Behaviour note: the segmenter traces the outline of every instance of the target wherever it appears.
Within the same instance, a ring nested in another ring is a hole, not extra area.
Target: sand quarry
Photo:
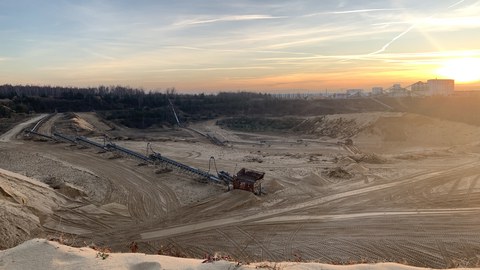
[[[15,248],[0,252],[0,268],[20,269],[45,252],[46,265],[68,269],[70,263],[80,261],[89,268],[108,269],[184,269],[179,267],[168,268],[168,257],[157,257],[129,264],[115,264],[114,257],[125,263],[140,255],[114,254],[104,260],[95,256],[99,251],[84,248],[79,250],[43,240],[36,239],[19,246],[24,241],[38,237],[56,241],[76,247],[97,246],[116,252],[129,252],[132,241],[138,243],[138,252],[202,259],[209,254],[228,259],[232,262],[215,262],[219,269],[234,269],[239,261],[247,269],[263,265],[267,269],[338,269],[333,266],[284,265],[280,268],[274,265],[245,264],[257,262],[317,262],[327,264],[381,263],[392,262],[412,266],[434,268],[479,267],[480,261],[480,127],[404,113],[373,113],[325,116],[321,122],[314,117],[304,119],[304,133],[262,134],[231,131],[216,126],[214,120],[190,126],[195,130],[210,134],[225,142],[225,146],[218,146],[193,131],[180,128],[135,130],[104,121],[93,113],[51,115],[37,130],[50,135],[53,131],[87,137],[102,144],[105,133],[117,144],[145,154],[148,142],[153,150],[167,157],[207,171],[211,157],[215,157],[217,169],[233,173],[244,167],[265,172],[264,193],[261,197],[242,190],[227,191],[226,187],[206,182],[160,164],[150,165],[111,152],[24,135],[21,129],[33,127],[42,116],[21,124],[0,137],[0,249]],[[185,269],[216,269],[201,264],[202,260],[187,261]],[[401,269],[397,264],[381,264],[378,269]],[[112,264],[98,265],[110,259]],[[344,144],[349,138],[354,144]]]

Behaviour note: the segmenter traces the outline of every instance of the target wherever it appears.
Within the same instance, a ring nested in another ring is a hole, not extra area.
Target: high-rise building
[[[427,81],[429,95],[450,95],[454,93],[454,87],[455,85],[454,80],[450,79],[433,79]]]

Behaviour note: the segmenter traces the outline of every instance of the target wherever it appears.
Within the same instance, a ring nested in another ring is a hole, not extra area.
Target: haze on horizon
[[[196,91],[242,90],[259,91],[283,91],[291,89],[322,90],[336,90],[350,88],[388,87],[398,82],[405,86],[420,80],[443,78],[456,79],[456,90],[480,90],[480,40],[478,36],[480,25],[480,0],[421,1],[415,0],[364,1],[342,0],[317,1],[311,0],[278,1],[274,0],[204,1],[185,0],[173,1],[128,1],[124,0],[84,1],[63,0],[59,1],[5,0],[0,2],[0,84],[38,84],[76,86],[126,85],[148,89],[163,89],[172,86],[183,92]]]

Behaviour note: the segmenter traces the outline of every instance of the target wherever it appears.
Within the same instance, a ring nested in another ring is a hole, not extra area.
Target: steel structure
[[[39,120],[31,130],[32,131],[37,131],[40,126],[47,120],[53,116],[53,114],[50,114],[46,116]]]
[[[62,134],[57,132],[53,132],[53,135],[54,139],[58,139],[63,141],[75,144],[77,144],[76,139],[74,136],[72,139],[72,137],[65,135]]]
[[[27,130],[26,132],[27,134],[31,134],[46,138],[50,139],[54,139],[53,138],[52,136],[40,133],[37,132],[32,129],[33,130]]]
[[[109,143],[105,146],[107,150],[112,150],[117,151],[143,161],[149,163],[153,163],[153,160],[146,156],[137,152],[131,150],[124,147],[119,146],[113,143]]]
[[[197,168],[192,167],[176,161],[169,158],[165,157],[158,153],[154,153],[149,156],[153,160],[162,162],[174,167],[182,170],[189,173],[199,176],[212,182],[220,184],[224,182],[219,177],[209,173]]]
[[[214,183],[219,184],[226,184],[230,189],[230,185],[235,181],[244,180],[244,174],[250,176],[243,168],[238,175],[233,176],[226,172],[217,170],[214,157],[211,157],[209,161],[209,170],[208,172],[179,162],[161,155],[160,153],[156,153],[148,143],[147,150],[151,150],[152,154],[147,156],[116,144],[105,139],[104,144],[93,141],[82,136],[77,136],[73,137],[56,132],[53,132],[53,136],[46,135],[33,130],[28,130],[27,133],[55,140],[76,144],[80,144],[88,146],[92,146],[107,151],[116,151],[147,163],[154,164],[160,162],[184,172],[195,175]],[[247,182],[258,182],[263,178],[264,173],[249,170],[250,174],[254,172],[255,179],[247,179]],[[210,173],[212,162],[215,167],[216,175]],[[243,188],[246,190],[255,191],[257,188],[255,183],[255,187]],[[242,189],[242,187],[236,187]]]
[[[76,136],[76,141],[78,142],[87,144],[89,146],[93,146],[99,148],[103,150],[107,150],[105,145],[88,139],[82,136],[78,136],[77,138]]]

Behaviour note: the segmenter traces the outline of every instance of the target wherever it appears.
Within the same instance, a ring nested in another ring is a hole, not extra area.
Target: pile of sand
[[[68,134],[73,134],[77,135],[84,136],[94,135],[98,133],[96,129],[93,125],[82,118],[78,115],[74,113],[65,113],[61,119],[55,122],[55,127],[56,131],[61,133]]]
[[[374,153],[365,153],[361,154],[358,154],[350,156],[351,159],[358,163],[363,162],[363,163],[376,164],[382,164],[387,163],[387,159]]]
[[[54,189],[68,196],[71,195],[74,197],[86,195],[88,199],[94,202],[102,202],[104,199],[109,188],[109,182],[101,178],[89,170],[82,167],[76,166],[50,155],[42,153],[32,153],[25,151],[5,151],[0,148],[0,167],[10,171],[20,172],[42,182],[47,184]]]
[[[92,125],[83,119],[77,116],[71,119],[73,121],[74,125],[77,129],[79,129],[87,131],[93,131],[94,129],[93,125]]]
[[[335,167],[337,168],[330,168],[326,169],[323,173],[324,175],[330,178],[343,179],[349,179],[353,178],[354,175],[349,172],[346,170],[340,167]]]
[[[359,132],[353,139],[354,143],[362,149],[370,152],[391,153],[424,149],[433,147],[442,148],[464,145],[475,143],[480,140],[480,127],[470,125],[461,123],[437,119],[425,116],[413,114],[399,114],[395,115],[383,116]]]
[[[360,113],[356,114],[349,114],[327,115],[319,117],[308,118],[293,129],[294,131],[306,134],[312,134],[321,137],[340,138],[342,139],[351,137],[357,134],[366,127],[370,125],[379,119],[381,115],[385,115],[394,116],[399,114],[397,113]]]
[[[52,214],[54,209],[67,203],[67,199],[51,189],[48,185],[16,173],[0,169],[0,249],[12,247],[30,238],[43,234],[43,229],[40,224],[40,218]],[[0,269],[2,267],[0,261]]]
[[[419,270],[424,268],[413,267],[392,263],[347,265],[349,266],[331,265],[316,263],[288,262],[281,262],[277,263],[271,262],[250,263],[220,260],[215,260],[215,255],[209,256],[210,260],[202,259],[194,259],[170,257],[161,255],[147,255],[139,253],[109,253],[105,251],[87,247],[81,248],[75,248],[59,244],[60,243],[39,239],[33,239],[14,248],[0,252],[0,268],[12,270],[22,269],[60,269],[64,270],[75,269],[86,269],[149,270],[173,269],[182,270],[215,270],[236,269],[240,270],[253,269],[272,269],[293,270],[297,269],[308,270],[353,270],[357,269],[362,270]]]

